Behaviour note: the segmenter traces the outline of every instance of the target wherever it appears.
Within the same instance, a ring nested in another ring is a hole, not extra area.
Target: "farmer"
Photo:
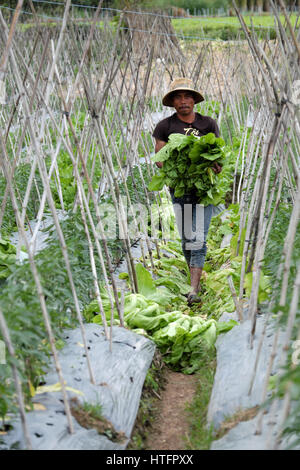
[[[174,189],[169,188],[174,208],[177,224],[182,241],[182,249],[190,271],[191,289],[187,297],[189,306],[200,301],[198,294],[200,286],[200,282],[207,249],[206,244],[206,239],[213,211],[213,205],[209,205],[205,207],[197,204],[196,194],[185,194],[181,197],[174,197]],[[194,111],[194,105],[204,100],[203,96],[199,92],[195,90],[192,81],[187,78],[176,78],[171,84],[168,93],[163,97],[162,102],[164,106],[175,108],[176,112],[169,117],[159,122],[155,128],[152,135],[155,139],[155,154],[168,142],[169,135],[173,133],[178,133],[188,135],[193,134],[197,136],[202,136],[208,133],[212,132],[219,138],[219,129],[215,120],[210,117],[202,115]],[[217,174],[221,171],[222,167],[215,162],[213,169]],[[157,167],[162,168],[164,162],[157,162]]]

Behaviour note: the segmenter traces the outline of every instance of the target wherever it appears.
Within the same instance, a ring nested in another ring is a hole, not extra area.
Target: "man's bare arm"
[[[165,142],[156,138],[155,139],[155,153],[156,153],[162,148],[166,145],[167,142]],[[160,168],[162,168],[163,164],[163,162],[156,162],[156,165]]]

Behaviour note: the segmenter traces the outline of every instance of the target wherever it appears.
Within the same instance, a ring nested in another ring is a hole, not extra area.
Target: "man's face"
[[[189,115],[193,110],[193,109],[195,102],[194,97],[192,92],[186,91],[178,91],[173,94],[172,101],[173,106],[179,114],[184,115]]]

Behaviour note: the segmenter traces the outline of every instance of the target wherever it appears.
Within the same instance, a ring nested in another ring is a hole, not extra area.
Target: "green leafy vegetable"
[[[8,277],[11,273],[11,266],[15,264],[16,260],[16,248],[7,241],[0,239],[0,279],[4,279]]]
[[[222,138],[217,138],[214,133],[209,133],[199,138],[193,135],[170,134],[168,143],[151,159],[155,162],[163,162],[163,167],[158,174],[154,175],[148,187],[149,191],[158,191],[162,189],[165,184],[174,189],[174,193],[175,197],[182,197],[185,193],[190,194],[194,193],[198,198],[198,202],[205,205],[212,204],[216,205],[221,203],[230,188],[234,161],[232,152],[226,150],[225,143]],[[221,164],[223,168],[221,174],[216,174],[212,168],[215,163]]]
[[[162,258],[155,261],[155,267],[159,276],[157,280],[153,281],[151,274],[142,264],[136,264],[136,270],[139,290],[139,294],[129,293],[125,295],[124,304],[124,315],[125,325],[137,332],[142,333],[146,332],[147,336],[153,340],[164,354],[165,362],[186,373],[193,373],[199,366],[200,353],[214,346],[217,335],[231,329],[237,323],[233,321],[218,324],[217,320],[213,319],[206,320],[197,316],[188,316],[182,309],[186,309],[186,299],[180,294],[189,292],[190,287],[186,282],[186,273],[180,271],[185,268],[184,261],[176,258]],[[89,321],[102,324],[102,320],[99,314],[99,304],[94,299],[84,311],[85,318]],[[107,292],[101,290],[101,296],[106,318],[109,325],[110,321],[110,304]],[[119,324],[116,308],[114,314],[114,323]]]

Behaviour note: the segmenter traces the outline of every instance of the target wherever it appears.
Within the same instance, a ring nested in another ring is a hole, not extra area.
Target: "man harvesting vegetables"
[[[195,90],[191,79],[184,78],[177,78],[171,83],[169,92],[164,96],[162,102],[164,106],[175,107],[176,113],[158,123],[154,130],[153,135],[155,139],[155,156],[153,160],[160,169],[160,173],[154,176],[149,186],[149,190],[161,190],[166,183],[169,187],[179,231],[181,235],[183,252],[190,270],[191,290],[188,295],[188,305],[201,301],[198,295],[203,267],[207,250],[206,239],[213,211],[213,206],[220,203],[223,196],[218,188],[218,178],[223,166],[224,154],[222,149],[224,142],[219,136],[219,129],[215,120],[207,116],[194,112],[194,105],[204,100],[203,96]]]

